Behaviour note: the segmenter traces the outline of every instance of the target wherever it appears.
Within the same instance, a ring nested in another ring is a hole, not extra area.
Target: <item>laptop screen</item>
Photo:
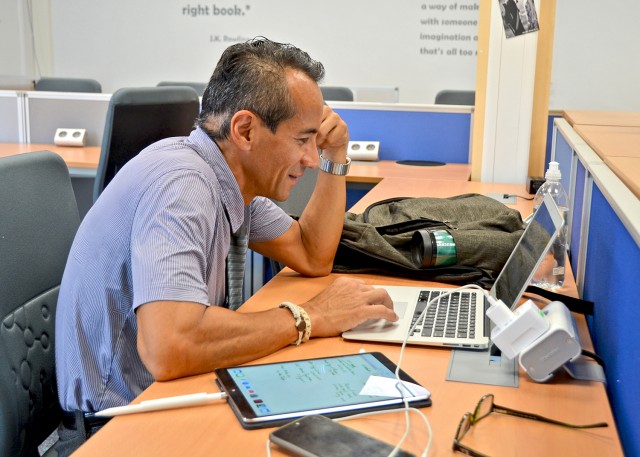
[[[544,200],[535,213],[495,282],[490,292],[491,296],[502,300],[509,308],[514,309],[540,264],[544,259],[562,224],[562,217],[556,205],[550,197],[546,196]]]

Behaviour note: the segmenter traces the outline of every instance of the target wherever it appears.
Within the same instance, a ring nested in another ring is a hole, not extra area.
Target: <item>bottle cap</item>
[[[559,163],[554,161],[553,161],[549,163],[549,167],[546,172],[545,175],[545,179],[550,180],[548,179],[557,180],[561,179],[561,172],[559,168]]]

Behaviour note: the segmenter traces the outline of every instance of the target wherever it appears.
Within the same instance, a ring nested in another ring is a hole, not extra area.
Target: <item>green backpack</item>
[[[448,198],[393,198],[374,203],[361,214],[346,213],[341,237],[334,263],[333,271],[337,273],[369,273],[384,274],[445,282],[477,282],[495,280],[525,229],[520,213],[491,198],[478,194],[465,194]]]

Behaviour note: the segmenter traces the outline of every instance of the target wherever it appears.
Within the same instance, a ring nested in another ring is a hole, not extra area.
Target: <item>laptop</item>
[[[393,323],[382,319],[370,320],[342,334],[345,339],[380,342],[403,343],[413,324],[418,322],[407,341],[408,344],[477,349],[489,348],[491,324],[485,313],[489,306],[484,291],[472,288],[456,292],[446,297],[438,297],[452,288],[425,288],[409,286],[380,286],[387,290],[394,303],[394,308],[399,317],[398,321]],[[533,216],[489,292],[491,297],[500,299],[513,310],[515,308],[539,266],[549,253],[549,249],[563,223],[563,218],[552,197],[546,196]],[[428,302],[438,296],[426,311],[422,317]]]

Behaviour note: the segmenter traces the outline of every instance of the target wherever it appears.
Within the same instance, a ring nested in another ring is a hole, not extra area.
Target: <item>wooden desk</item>
[[[53,144],[34,144],[12,143],[0,143],[0,157],[4,157],[24,153],[47,150],[57,153],[61,156],[69,168],[71,176],[86,177],[94,177],[99,161],[101,148],[97,146],[71,147],[57,146]]]
[[[518,388],[503,387],[445,381],[451,350],[442,348],[408,347],[401,367],[432,392],[433,406],[423,409],[434,431],[430,456],[461,456],[452,451],[453,437],[463,413],[472,410],[483,394],[494,393],[498,404],[540,414],[563,421],[578,423],[605,421],[609,423],[609,428],[578,431],[494,413],[472,428],[464,440],[467,445],[489,455],[516,455],[529,456],[552,455],[575,456],[595,455],[622,456],[622,450],[604,386],[600,383],[574,380],[562,372],[557,374],[551,382],[541,384],[533,382],[522,371]],[[75,456],[157,456],[264,455],[268,434],[272,429],[244,430],[228,406],[220,403],[205,406],[116,417],[78,450]],[[305,302],[330,284],[338,275],[306,279],[286,268],[241,307],[241,312],[264,310],[286,300]],[[351,353],[364,349],[368,351],[381,351],[394,361],[398,362],[400,349],[399,345],[352,342],[336,337],[315,339],[298,347],[290,346],[254,362],[259,363]],[[383,195],[387,197],[403,194],[407,196],[448,196],[463,192],[495,192],[500,185],[485,186],[480,183],[454,184],[450,181],[424,181],[414,180],[399,190],[399,185],[407,180],[388,178],[381,183],[357,206],[365,206]],[[155,382],[134,401],[191,393],[217,391],[212,373],[166,382]],[[397,441],[404,431],[404,416],[400,414],[387,414],[368,418],[348,421],[347,425],[391,442]],[[412,415],[412,430],[404,448],[419,455],[429,436],[421,420]],[[366,275],[357,276],[371,284],[422,285],[426,283],[407,279]],[[577,317],[583,348],[592,349],[584,318]],[[517,207],[525,213],[531,210],[531,202],[518,199]],[[565,293],[577,293],[568,273]],[[283,455],[273,446],[273,455]],[[511,192],[511,184],[501,190]]]
[[[586,125],[577,125],[573,128],[610,168],[629,188],[640,199],[640,126]]]
[[[394,161],[385,160],[375,162],[353,161],[347,179],[348,182],[357,183],[377,183],[387,178],[437,179],[467,181],[470,179],[471,169],[471,164],[447,164],[440,166],[426,166],[404,165],[398,164]]]
[[[468,181],[470,177],[470,164],[446,164],[442,166],[420,166],[400,165],[393,161],[381,161],[375,162],[353,161],[348,177],[347,182],[376,184],[386,177],[457,180]],[[94,176],[99,163],[100,153],[100,146],[74,147],[64,147],[47,144],[0,143],[0,157],[21,153],[44,150],[48,150],[58,153],[65,161],[70,169],[86,169],[86,171],[93,171]]]
[[[59,146],[51,144],[34,144],[12,143],[0,143],[0,157],[10,156],[16,154],[46,150],[54,152],[61,156],[69,168],[91,168],[96,169],[98,165],[100,156],[100,146],[71,147]]]
[[[640,113],[636,112],[614,112],[602,111],[580,110],[568,110],[563,112],[563,117],[568,121],[571,126],[580,125],[620,126],[633,126],[640,127]]]

